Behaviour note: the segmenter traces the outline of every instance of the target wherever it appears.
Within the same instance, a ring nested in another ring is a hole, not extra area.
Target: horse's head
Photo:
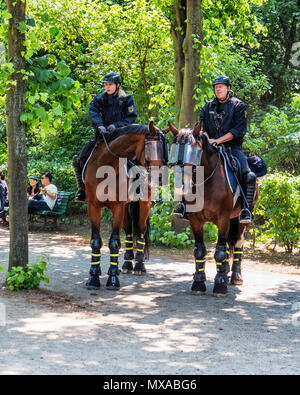
[[[144,151],[144,155],[142,149],[141,153],[141,157],[140,161],[143,165],[147,167],[152,166],[161,166],[168,163],[168,150],[166,137],[164,132],[155,126],[153,121],[151,121],[148,126],[149,132],[145,134]]]
[[[199,123],[196,124],[193,129],[183,129],[179,130],[173,125],[170,122],[169,125],[165,132],[167,133],[170,132],[174,139],[174,143],[171,147],[169,163],[172,165],[178,164],[179,165],[200,165],[201,159],[201,153],[202,153],[200,136],[201,130],[201,124]]]

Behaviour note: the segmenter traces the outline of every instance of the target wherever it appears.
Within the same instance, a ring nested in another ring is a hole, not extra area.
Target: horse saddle
[[[226,177],[231,191],[234,196],[233,201],[233,207],[241,193],[240,192],[240,186],[239,184],[241,181],[241,167],[239,162],[238,159],[226,151],[226,150],[223,146],[219,146],[218,149],[223,161],[225,172]],[[238,184],[237,178],[240,182]]]

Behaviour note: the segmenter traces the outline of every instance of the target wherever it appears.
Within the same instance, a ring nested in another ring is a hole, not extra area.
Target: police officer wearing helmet
[[[222,144],[226,147],[230,147],[232,155],[236,157],[240,162],[242,175],[242,185],[246,199],[243,203],[239,218],[241,223],[251,223],[252,219],[253,202],[256,185],[256,175],[250,170],[247,159],[241,150],[244,136],[247,131],[247,108],[245,103],[241,100],[231,95],[231,83],[229,78],[223,74],[214,79],[213,86],[215,98],[204,105],[201,111],[200,118],[203,123],[203,132],[207,135],[209,143],[217,145]],[[174,211],[175,215],[180,216],[180,211],[182,211],[182,207],[177,208],[178,214]],[[183,217],[184,215],[184,205],[183,207]]]
[[[134,123],[137,116],[137,110],[133,98],[121,89],[121,78],[119,74],[115,72],[110,72],[104,77],[103,81],[105,92],[94,97],[89,106],[89,113],[91,121],[95,131],[95,139],[88,142],[79,154],[74,156],[73,163],[77,183],[78,191],[74,200],[80,202],[84,202],[86,197],[85,194],[85,186],[82,180],[82,172],[84,165],[97,141],[101,137],[114,131],[115,129]]]

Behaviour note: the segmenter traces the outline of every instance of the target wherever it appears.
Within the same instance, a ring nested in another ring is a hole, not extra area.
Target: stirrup
[[[175,207],[173,214],[174,216],[179,218],[183,218],[185,213],[185,209],[183,203],[181,203],[176,206],[178,207]]]
[[[182,219],[188,220],[188,214],[186,213],[185,206],[182,202],[179,207],[179,205],[174,209],[173,216],[177,218]]]
[[[239,223],[249,224],[252,223],[253,219],[253,217],[251,211],[247,208],[243,208],[245,209],[242,209],[239,215]],[[242,217],[243,215],[245,216],[244,218]]]

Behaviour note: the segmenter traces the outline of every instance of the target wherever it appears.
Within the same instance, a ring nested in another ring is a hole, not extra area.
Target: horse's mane
[[[107,141],[109,142],[121,136],[126,135],[136,134],[141,135],[145,135],[149,133],[149,129],[148,125],[135,124],[131,124],[116,129],[112,132],[107,135],[105,135]]]
[[[176,142],[178,143],[180,142],[182,137],[184,137],[186,142],[186,143],[193,144],[191,145],[196,144],[196,141],[194,136],[193,135],[193,130],[188,128],[185,128],[180,130],[176,138]]]

